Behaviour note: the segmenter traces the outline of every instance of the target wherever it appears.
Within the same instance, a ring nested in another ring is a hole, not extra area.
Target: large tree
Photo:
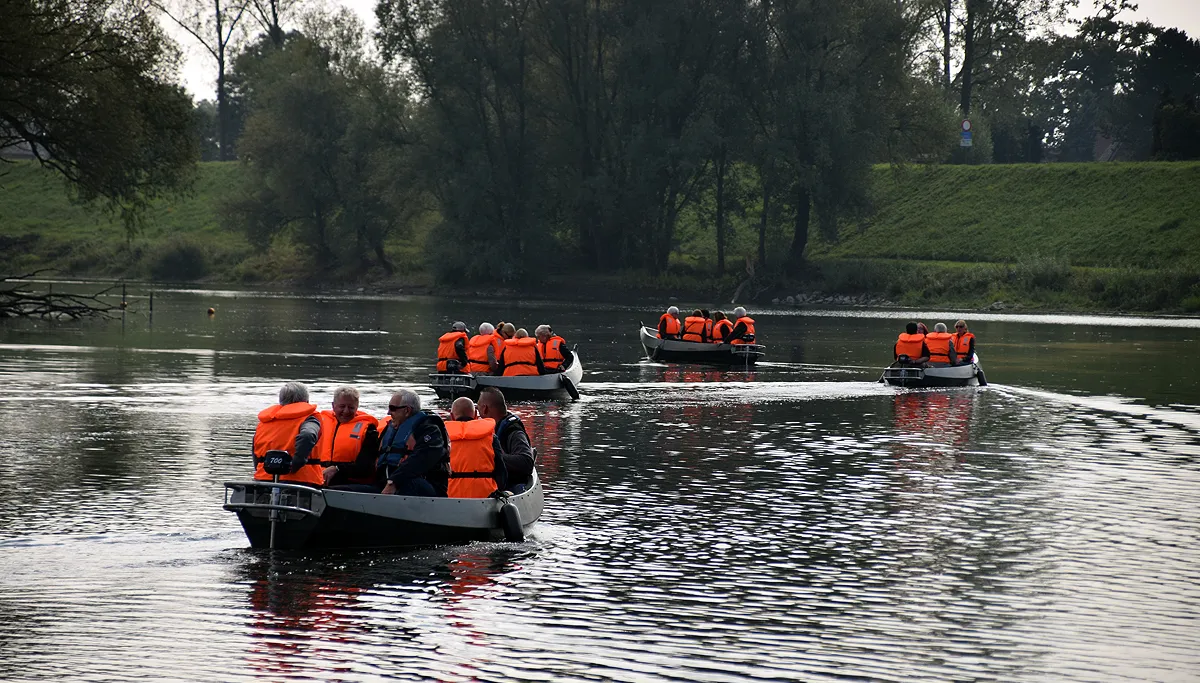
[[[152,4],[172,23],[189,35],[212,59],[216,67],[216,91],[218,142],[221,160],[232,160],[235,156],[234,145],[235,139],[228,107],[228,91],[226,83],[227,67],[232,52],[243,33],[243,20],[247,17],[250,0],[152,0]]]
[[[102,199],[130,220],[147,201],[189,181],[198,149],[190,99],[172,80],[175,53],[146,4],[135,0],[0,0],[0,15],[5,19],[0,34],[0,154],[19,146],[29,151],[40,163],[63,174],[84,200]]]
[[[320,270],[338,266],[359,271],[375,263],[390,273],[394,268],[383,247],[388,236],[402,227],[420,198],[408,193],[414,184],[408,181],[406,156],[409,101],[402,82],[361,59],[361,24],[345,9],[328,22],[310,22],[309,29],[288,39],[281,50],[273,50],[250,68],[246,78],[252,83],[249,115],[240,144],[241,155],[250,169],[245,193],[231,201],[227,210],[255,241],[265,244],[277,233],[287,231],[312,254]]]

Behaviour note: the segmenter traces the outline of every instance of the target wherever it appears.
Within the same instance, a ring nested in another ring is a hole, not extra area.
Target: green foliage
[[[249,114],[239,148],[246,162],[249,181],[241,193],[230,198],[223,210],[228,223],[242,228],[252,242],[261,247],[271,243],[277,235],[289,233],[321,270],[337,267],[357,272],[365,271],[372,259],[389,273],[393,268],[383,248],[388,235],[401,229],[404,220],[414,215],[415,182],[396,183],[409,177],[398,168],[407,158],[401,131],[406,122],[407,99],[402,83],[361,60],[361,27],[345,11],[324,24],[322,35],[290,37],[280,49],[270,49],[246,70]]]
[[[204,247],[192,236],[175,236],[155,245],[144,258],[150,275],[156,280],[167,281],[194,280],[204,277],[209,271],[208,255]]]
[[[23,143],[30,147],[41,164],[62,174],[81,201],[101,200],[123,219],[130,236],[138,226],[142,210],[154,199],[191,182],[197,151],[190,100],[180,87],[167,81],[175,51],[151,12],[143,4],[110,0],[0,0],[0,16],[4,16],[4,64],[0,87],[0,152]]]

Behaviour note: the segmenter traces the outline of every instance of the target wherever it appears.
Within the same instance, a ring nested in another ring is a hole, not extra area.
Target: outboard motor
[[[287,474],[291,472],[291,455],[285,450],[268,450],[264,457],[264,471],[273,476],[273,482],[278,483],[280,475]],[[273,550],[275,546],[275,537],[276,525],[279,519],[279,510],[272,508],[270,512],[271,529],[269,547]],[[274,487],[271,494],[271,506],[279,506],[280,488]]]

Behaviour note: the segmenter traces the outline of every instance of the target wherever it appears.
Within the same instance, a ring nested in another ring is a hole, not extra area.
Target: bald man
[[[445,424],[450,442],[450,477],[447,496],[454,498],[484,498],[507,487],[507,474],[499,441],[495,431],[495,420],[478,417],[475,404],[470,398],[460,397],[453,402],[451,408],[452,421]]]

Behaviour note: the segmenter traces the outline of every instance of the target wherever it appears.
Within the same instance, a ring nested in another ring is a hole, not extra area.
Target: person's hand
[[[391,481],[389,481],[380,493],[387,495],[391,495],[395,494],[397,490],[395,484]]]
[[[332,480],[339,470],[337,466],[330,466],[323,469],[323,479],[324,485],[328,486]]]

